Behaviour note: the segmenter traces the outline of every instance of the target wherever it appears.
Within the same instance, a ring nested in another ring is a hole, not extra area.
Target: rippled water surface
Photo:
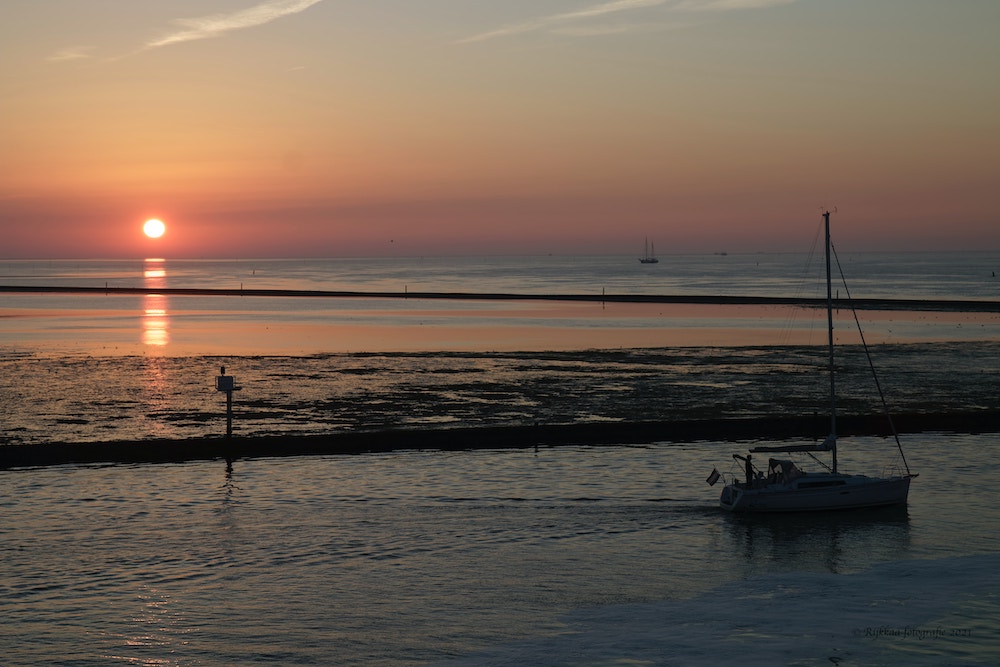
[[[413,665],[455,658],[532,637],[554,636],[569,631],[564,613],[624,604],[688,600],[733,580],[796,573],[859,573],[876,564],[994,553],[1000,549],[996,528],[1000,513],[989,504],[967,511],[967,490],[1000,483],[1000,467],[980,455],[997,447],[995,436],[921,436],[908,441],[909,464],[921,474],[913,484],[909,513],[859,513],[754,521],[722,514],[703,476],[744,446],[715,443],[446,453],[425,451],[377,455],[236,461],[228,472],[225,462],[135,466],[67,467],[0,472],[0,556],[4,570],[0,601],[5,664],[110,665],[350,664]],[[865,465],[857,451],[886,445],[882,440],[845,440],[843,468]],[[996,640],[982,637],[948,650],[987,656]],[[987,585],[979,600],[988,606],[999,591]],[[909,611],[921,605],[920,594],[902,603]]]

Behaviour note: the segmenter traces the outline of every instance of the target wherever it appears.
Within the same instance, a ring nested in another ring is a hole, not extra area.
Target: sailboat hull
[[[872,478],[860,475],[847,475],[827,473],[813,473],[787,484],[771,484],[753,488],[740,483],[729,484],[724,488],[720,497],[720,506],[724,509],[735,512],[767,513],[840,510],[881,507],[906,504],[910,482],[910,476],[882,478]]]

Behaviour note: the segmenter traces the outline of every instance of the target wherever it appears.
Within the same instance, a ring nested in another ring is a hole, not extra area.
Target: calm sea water
[[[187,356],[193,355],[298,354],[356,352],[492,350],[523,351],[795,343],[822,341],[824,328],[800,308],[505,301],[224,297],[144,295],[139,296],[0,294],[0,351],[56,354]],[[0,284],[104,287],[247,288],[409,292],[485,292],[521,294],[653,294],[824,297],[823,262],[813,255],[666,256],[658,265],[643,265],[631,257],[430,258],[310,260],[186,261],[0,261]],[[993,253],[861,255],[841,259],[852,295],[859,298],[1000,299],[1000,255]],[[866,331],[873,342],[1000,340],[1000,316],[945,313],[892,313],[864,313]],[[837,314],[846,337],[854,325],[848,312]]]
[[[248,288],[389,291],[493,292],[506,293],[658,294],[808,296],[826,289],[817,284],[826,271],[821,254],[760,254],[663,256],[659,265],[641,265],[635,258],[615,256],[433,257],[424,258],[201,260],[0,260],[0,284],[141,287],[157,282],[165,286],[193,288]],[[839,262],[855,296],[870,298],[944,298],[995,299],[1000,297],[1000,280],[993,279],[1000,268],[1000,253],[862,253],[842,255]]]
[[[237,461],[227,474],[225,462],[146,466],[70,467],[0,472],[0,615],[4,665],[397,665],[826,664],[890,665],[997,664],[1000,660],[1000,542],[996,504],[968,502],[1000,481],[995,436],[927,435],[907,439],[910,466],[921,473],[913,485],[908,511],[749,520],[722,514],[704,476],[745,442],[444,453],[427,451],[378,455]],[[845,439],[843,467],[864,465],[859,450],[886,446],[881,440]]]
[[[1000,480],[995,435],[922,434],[903,439],[915,479],[908,511],[754,521],[722,514],[704,477],[749,443],[668,444],[303,458],[149,466],[68,467],[0,471],[0,656],[10,665],[235,665],[264,663],[313,665],[854,664],[1000,664],[999,510],[977,499]],[[238,398],[237,431],[255,433],[469,424],[587,421],[813,411],[822,327],[800,322],[801,309],[636,309],[604,305],[145,296],[127,297],[1,294],[0,304],[0,399],[4,412],[4,443],[205,435],[219,430],[219,398],[211,383],[223,363],[245,388]],[[0,262],[0,284],[358,290],[779,295],[816,297],[817,264],[795,255],[664,257],[652,267],[630,258],[521,258],[271,261]],[[957,313],[861,314],[887,361],[890,395],[908,410],[996,408],[1000,331],[998,318]],[[997,254],[959,255],[860,255],[841,259],[855,297],[1000,299]],[[842,466],[865,471],[886,442],[860,438],[843,441]],[[838,319],[838,340],[857,358],[846,319]],[[848,372],[845,389],[861,376]]]

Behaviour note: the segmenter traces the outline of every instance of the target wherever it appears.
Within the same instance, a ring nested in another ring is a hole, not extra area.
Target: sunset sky
[[[4,0],[0,19],[0,258],[317,257],[394,255],[639,253],[647,236],[660,253],[808,250],[821,205],[836,207],[839,244],[852,250],[1000,249],[1000,2],[991,0],[322,0]],[[168,230],[159,240],[144,237],[141,225],[151,216],[164,220]]]

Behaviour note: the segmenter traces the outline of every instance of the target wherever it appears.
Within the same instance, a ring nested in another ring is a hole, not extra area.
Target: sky
[[[408,256],[510,254],[640,254],[647,237],[661,256],[674,253],[808,251],[823,207],[835,208],[835,237],[841,250],[1000,250],[1000,208],[994,198],[1000,176],[1000,2],[992,0],[274,0],[3,0],[0,11],[0,258],[264,257]],[[168,231],[158,240],[144,237],[141,225],[152,216],[163,220]]]

